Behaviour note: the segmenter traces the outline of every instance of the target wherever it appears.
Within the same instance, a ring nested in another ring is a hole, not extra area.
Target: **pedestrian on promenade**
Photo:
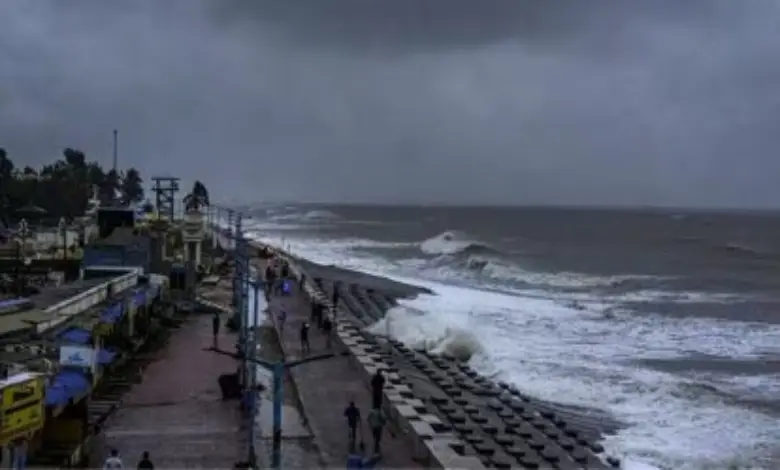
[[[218,347],[218,338],[220,330],[220,318],[219,313],[215,312],[212,318],[212,324],[213,342],[213,346],[216,350]]]
[[[324,304],[319,302],[318,306],[317,321],[318,328],[323,329],[323,326],[324,318],[326,314],[326,308]]]
[[[11,468],[18,470],[23,470],[27,468],[27,455],[28,447],[26,439],[16,439],[12,448],[13,454],[11,464]]]
[[[326,339],[326,346],[329,350],[332,345],[332,336],[333,322],[330,315],[327,315],[323,323],[323,329]]]
[[[306,282],[306,277],[305,273],[301,273],[300,275],[299,282],[299,289],[302,290],[303,290]]]
[[[380,460],[380,456],[378,454],[368,458],[365,457],[365,446],[361,441],[358,452],[351,451],[348,457],[346,464],[347,470],[368,469],[375,468],[376,463]]]
[[[355,450],[355,445],[357,436],[358,426],[360,423],[361,418],[360,411],[356,406],[352,400],[344,411],[344,415],[347,420],[348,430],[348,437],[349,447],[348,451],[352,454]]]
[[[278,322],[279,334],[280,338],[283,335],[284,327],[287,318],[287,314],[285,310],[280,310],[277,317]]]
[[[154,470],[154,465],[150,459],[150,455],[148,451],[143,451],[142,457],[137,466],[137,470]]]
[[[273,289],[274,283],[274,272],[272,267],[270,263],[268,263],[265,270],[265,280],[266,282],[264,286],[266,301],[270,301],[270,296]]]
[[[111,449],[110,456],[106,459],[104,463],[103,470],[119,470],[123,469],[123,465],[117,449]]]
[[[369,427],[370,428],[374,445],[373,452],[375,455],[380,454],[381,448],[381,439],[383,430],[386,423],[386,419],[381,409],[374,409],[369,412],[367,419]]]
[[[379,409],[382,407],[383,395],[383,391],[385,380],[381,369],[377,369],[377,370],[371,379],[372,397],[372,409]]]
[[[303,355],[310,353],[311,350],[309,340],[309,324],[306,322],[302,322],[300,330],[301,352]]]
[[[336,282],[334,282],[333,287],[332,300],[333,308],[336,309],[338,308],[339,296],[340,298],[339,291],[339,284]]]

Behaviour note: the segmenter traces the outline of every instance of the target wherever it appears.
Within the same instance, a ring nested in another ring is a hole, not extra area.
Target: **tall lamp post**
[[[62,258],[64,260],[68,258],[67,249],[68,249],[67,238],[67,223],[64,217],[60,217],[58,224],[59,233],[61,237],[63,253]]]
[[[272,363],[256,357],[256,347],[249,357],[241,352],[233,353],[212,347],[207,350],[220,354],[229,356],[247,363],[252,363],[260,366],[273,373],[273,434],[272,457],[272,468],[278,469],[281,468],[281,457],[283,394],[284,371],[303,364],[332,358],[334,357],[350,355],[348,351],[344,351],[340,353],[329,353],[306,357],[291,361],[281,361]],[[249,443],[254,448],[254,442]],[[254,420],[251,427],[254,428]]]
[[[30,231],[26,219],[21,219],[17,232],[17,258],[14,283],[16,285],[17,295],[21,297],[23,294],[23,280],[21,274],[21,266],[23,263],[27,266],[28,262],[26,259],[26,242],[30,235]]]

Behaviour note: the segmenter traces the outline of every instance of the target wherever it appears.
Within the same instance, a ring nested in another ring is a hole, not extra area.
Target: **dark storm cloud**
[[[145,173],[177,174],[188,180],[202,178],[224,198],[481,203],[569,203],[683,205],[778,205],[780,187],[773,182],[780,171],[780,85],[780,7],[770,1],[580,1],[366,0],[228,1],[170,0],[102,1],[6,0],[0,7],[0,141],[19,164],[37,164],[55,157],[63,146],[76,146],[108,163],[112,128],[120,128],[120,160],[137,165]]]

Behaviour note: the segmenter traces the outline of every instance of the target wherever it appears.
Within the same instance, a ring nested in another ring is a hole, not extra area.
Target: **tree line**
[[[0,147],[0,215],[3,223],[7,226],[19,218],[19,212],[34,208],[39,208],[46,212],[40,212],[41,218],[57,220],[63,217],[68,220],[84,214],[88,207],[88,202],[93,193],[93,188],[97,188],[98,196],[103,205],[118,203],[125,204],[137,204],[144,200],[143,181],[139,171],[133,167],[117,171],[111,169],[107,171],[97,162],[88,161],[84,153],[76,149],[66,148],[62,153],[62,158],[52,163],[36,168],[29,166],[17,166],[4,148]]]

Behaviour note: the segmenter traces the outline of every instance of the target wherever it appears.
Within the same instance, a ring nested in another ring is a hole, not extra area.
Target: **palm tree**
[[[199,211],[201,208],[210,204],[208,191],[200,181],[195,181],[191,192],[184,197],[183,202],[187,211]]]

